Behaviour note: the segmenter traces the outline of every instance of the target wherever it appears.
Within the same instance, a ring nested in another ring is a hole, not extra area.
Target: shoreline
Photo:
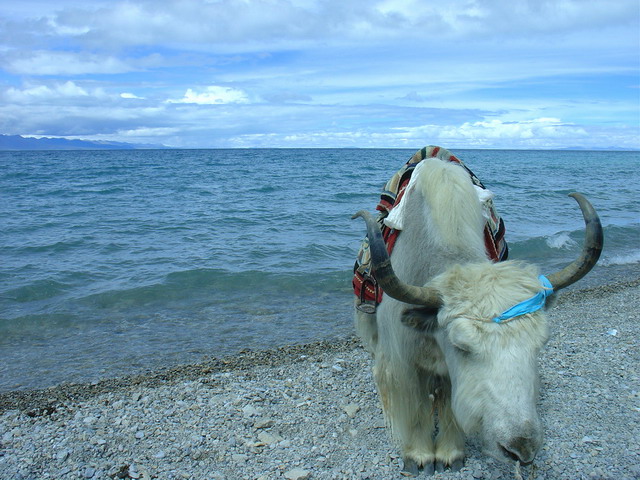
[[[309,343],[289,345],[265,350],[242,350],[237,355],[222,357],[208,357],[197,363],[179,365],[138,373],[103,379],[95,382],[71,383],[64,383],[41,389],[29,389],[0,392],[0,413],[14,409],[33,412],[35,416],[61,404],[86,400],[99,394],[136,387],[153,388],[173,382],[192,381],[212,373],[243,371],[259,366],[276,367],[287,364],[295,363],[300,356],[310,357],[329,352],[339,353],[354,350],[365,351],[359,338],[355,334],[339,340],[321,340]],[[640,286],[640,277],[601,285],[591,285],[581,289],[573,288],[562,292],[550,310],[550,315],[564,304],[603,297],[622,290]]]
[[[400,477],[401,459],[387,432],[371,372],[372,360],[354,336],[340,341],[326,341],[262,351],[244,352],[236,356],[87,384],[65,384],[42,390],[9,392],[0,396],[0,478],[110,479],[115,478],[207,479],[386,480]],[[461,480],[531,478],[538,479],[632,480],[640,477],[640,355],[637,344],[640,333],[640,278],[563,293],[548,314],[551,338],[539,357],[541,388],[539,407],[545,431],[545,442],[532,466],[514,472],[514,465],[500,463],[486,456],[474,437],[467,438],[465,466],[458,472],[437,473],[433,478]]]
[[[86,400],[103,393],[119,391],[137,387],[153,388],[174,382],[195,380],[211,373],[242,371],[261,366],[276,367],[297,362],[300,356],[310,357],[329,352],[338,353],[354,350],[365,351],[359,338],[355,334],[339,340],[322,340],[310,343],[284,346],[265,350],[242,350],[238,354],[224,357],[209,357],[198,363],[180,365],[104,379],[95,382],[73,383],[64,383],[41,389],[31,389],[0,392],[0,414],[8,410],[17,409],[38,416],[62,404]],[[565,303],[577,302],[583,299],[601,298],[615,292],[640,285],[640,277],[601,285],[589,285],[582,289],[574,288],[561,293],[550,312],[562,307]]]
[[[248,349],[255,352],[322,341],[341,341],[355,335],[352,319],[352,289],[347,286],[352,276],[347,275],[320,293],[300,292],[301,296],[296,300],[287,293],[273,299],[273,305],[257,308],[257,304],[245,305],[234,313],[230,310],[219,315],[206,309],[191,310],[185,305],[175,310],[175,318],[164,316],[163,308],[148,316],[137,316],[141,311],[124,309],[107,323],[91,317],[79,322],[73,319],[59,324],[60,318],[43,318],[37,321],[17,321],[14,328],[9,328],[1,349],[5,362],[0,371],[0,395],[11,392],[42,390],[62,384],[93,384],[108,379],[154,373],[181,366],[198,364],[213,359],[229,359]],[[561,293],[640,278],[640,263],[601,267],[597,265],[589,275]],[[308,305],[307,315],[298,318],[298,303]],[[249,335],[235,328],[246,324],[250,325]],[[225,328],[225,335],[216,334],[218,326]],[[12,323],[3,322],[3,329]]]
[[[298,362],[301,356],[309,357],[328,352],[339,353],[359,349],[364,350],[355,334],[345,339],[336,341],[320,341],[306,344],[294,345],[265,350],[244,350],[233,356],[219,358],[212,357],[198,363],[181,365],[140,373],[105,379],[96,382],[84,383],[64,383],[43,389],[19,390],[0,393],[0,414],[8,410],[18,409],[34,416],[46,415],[48,410],[64,403],[88,400],[101,394],[129,389],[134,387],[153,388],[181,381],[193,381],[210,374],[243,371],[258,367],[269,367],[273,368]]]

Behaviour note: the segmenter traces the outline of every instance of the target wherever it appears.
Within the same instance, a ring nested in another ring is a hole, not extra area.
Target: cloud
[[[208,51],[265,51],[271,49],[295,49],[320,42],[335,46],[353,45],[365,41],[377,45],[399,41],[406,43],[472,39],[476,42],[484,39],[507,38],[511,41],[544,33],[564,36],[594,28],[603,30],[632,24],[638,17],[637,0],[590,0],[587,5],[583,0],[510,0],[450,0],[446,2],[428,2],[421,0],[271,0],[264,1],[250,0],[208,1],[204,0],[164,1],[139,0],[131,1],[62,4],[53,11],[51,7],[46,9],[49,41],[66,38],[95,49],[156,45],[173,48],[179,46]]]
[[[89,97],[98,98],[104,98],[107,94],[101,89],[88,90],[71,81],[61,83],[56,82],[51,85],[39,85],[29,86],[23,89],[19,89],[12,87],[8,88],[2,95],[4,101],[12,103],[25,104],[60,103],[60,101],[76,101],[79,99],[85,99]]]
[[[454,0],[436,3],[419,0],[267,0],[101,1],[60,0],[56,3],[26,0],[27,5],[0,6],[0,123],[1,133],[102,136],[114,140],[135,141],[135,137],[161,137],[152,142],[185,147],[248,146],[413,146],[425,143],[514,148],[609,144],[638,145],[637,120],[637,87],[637,0],[536,0]]]
[[[212,85],[207,87],[203,90],[198,92],[190,88],[186,91],[183,97],[179,99],[170,99],[166,101],[169,103],[181,103],[205,105],[228,104],[232,103],[236,104],[249,103],[248,96],[242,90],[226,87]]]
[[[268,102],[277,104],[286,103],[299,103],[303,102],[305,103],[312,102],[313,98],[309,95],[304,94],[291,91],[280,91],[278,92],[270,92],[266,93],[261,97]]]
[[[20,52],[5,61],[6,69],[15,74],[40,75],[69,75],[73,76],[87,74],[113,74],[130,72],[135,70],[128,62],[114,57],[94,54],[66,52],[44,51],[29,52]]]
[[[409,102],[422,103],[428,100],[429,99],[419,94],[415,91],[413,91],[397,99],[407,101]]]
[[[418,148],[427,144],[437,144],[450,148],[477,148],[550,149],[567,147],[598,148],[604,145],[638,148],[640,143],[616,129],[596,129],[585,126],[567,124],[557,119],[547,119],[542,118],[519,122],[503,122],[498,120],[446,125],[427,124],[416,127],[381,129],[364,128],[350,131],[328,131],[304,132],[287,135],[271,133],[260,133],[234,136],[227,139],[226,147],[293,147],[298,145],[317,146],[387,148]]]
[[[458,126],[449,126],[440,128],[434,133],[432,128],[427,127],[426,131],[431,130],[438,138],[461,142],[471,146],[483,146],[500,144],[504,147],[514,146],[525,147],[553,147],[562,144],[562,139],[570,139],[574,141],[587,137],[587,131],[582,127],[565,123],[555,118],[538,118],[530,120],[506,122],[496,119],[482,121],[470,123],[466,122]],[[421,134],[422,126],[414,130]],[[416,134],[412,129],[408,133]]]
[[[140,97],[132,93],[126,92],[124,92],[120,94],[120,97],[124,99],[144,99],[144,97]]]

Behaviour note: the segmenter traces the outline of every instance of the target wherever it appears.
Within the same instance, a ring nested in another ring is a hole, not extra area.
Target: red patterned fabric
[[[417,164],[426,158],[435,158],[456,163],[462,166],[469,174],[473,184],[485,190],[485,188],[478,178],[466,166],[462,161],[443,148],[436,146],[428,146],[418,151],[409,160],[384,186],[380,201],[376,208],[380,213],[378,220],[387,249],[390,255],[401,231],[389,227],[382,222],[400,201],[404,194],[412,174]],[[354,268],[353,286],[355,294],[362,304],[375,306],[381,302],[383,293],[382,289],[378,286],[370,266],[368,239],[366,237],[360,249]],[[505,232],[504,223],[491,202],[488,209],[491,217],[486,223],[484,232],[485,246],[488,258],[495,262],[506,260],[508,255],[508,247],[504,237]]]

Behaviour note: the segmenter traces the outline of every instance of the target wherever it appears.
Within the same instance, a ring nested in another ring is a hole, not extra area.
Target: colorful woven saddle
[[[380,201],[375,209],[379,211],[378,221],[388,250],[390,255],[401,231],[387,226],[383,221],[401,200],[413,172],[417,164],[426,158],[434,158],[459,164],[467,171],[474,185],[486,191],[486,188],[467,166],[462,161],[445,149],[437,146],[427,146],[415,153],[409,160],[385,185],[382,192]],[[382,299],[383,292],[377,283],[371,267],[368,238],[365,237],[361,245],[354,268],[353,285],[354,292],[358,300],[356,304],[359,309],[367,313],[375,313],[375,309]],[[484,201],[488,216],[484,231],[485,246],[488,258],[495,262],[506,260],[508,256],[508,247],[504,238],[505,232],[504,222],[497,213],[491,199]]]

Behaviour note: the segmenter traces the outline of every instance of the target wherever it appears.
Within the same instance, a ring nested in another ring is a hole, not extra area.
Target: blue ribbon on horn
[[[505,311],[497,317],[492,320],[497,323],[530,313],[532,313],[544,307],[547,298],[554,293],[552,284],[545,275],[540,275],[539,279],[543,287],[536,295],[531,298],[519,303]]]

